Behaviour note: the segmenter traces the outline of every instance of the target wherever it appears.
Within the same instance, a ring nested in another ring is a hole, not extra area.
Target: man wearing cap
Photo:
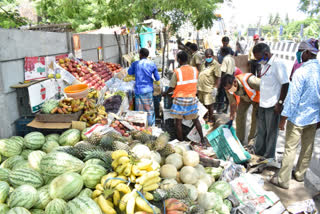
[[[248,55],[248,59],[250,67],[250,72],[255,75],[255,76],[260,77],[261,66],[257,61],[253,53],[253,47],[257,44],[259,43],[259,35],[257,34],[256,33],[253,37],[254,44],[251,48]]]
[[[317,126],[319,126],[320,118],[320,63],[316,58],[319,51],[319,45],[318,40],[313,39],[309,39],[300,43],[297,54],[300,55],[303,63],[294,75],[286,98],[284,104],[284,108],[281,115],[280,125],[279,126],[280,130],[283,130],[287,119],[286,132],[286,138],[285,149],[281,167],[278,176],[272,178],[271,183],[285,189],[289,189],[289,184],[292,174],[295,180],[302,182],[312,156],[314,142]],[[301,139],[301,149],[298,161],[294,173],[292,172],[297,150]]]

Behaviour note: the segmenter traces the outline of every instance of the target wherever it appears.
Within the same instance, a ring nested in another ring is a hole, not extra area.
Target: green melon
[[[59,137],[59,144],[63,146],[73,146],[78,142],[80,141],[80,136],[81,134],[79,130],[75,129],[70,129],[66,131]]]
[[[60,199],[56,198],[58,199],[54,199],[50,202],[48,204],[45,209],[45,213],[48,214],[65,214],[65,209],[67,205],[67,204],[64,200]]]
[[[36,204],[35,204],[33,208],[41,209],[45,209],[45,208],[47,205],[51,200],[51,198],[49,192],[49,186],[47,185],[45,186],[44,186],[39,189],[38,190],[39,199]]]
[[[81,190],[82,190],[83,185],[83,181],[82,177],[78,174],[73,172],[68,172],[59,176],[52,180],[52,181],[49,185],[49,193],[51,198],[53,199],[58,198],[66,200],[70,199],[78,195]]]
[[[0,203],[4,203],[6,200],[9,194],[10,188],[9,184],[8,183],[4,181],[0,181]]]
[[[48,140],[50,141],[46,141],[42,148],[43,151],[47,153],[49,153],[53,151],[59,147],[60,146],[58,142],[59,141],[53,140]]]
[[[40,173],[32,169],[26,168],[22,168],[24,169],[18,169],[11,172],[9,176],[9,180],[10,184],[14,187],[17,187],[26,184],[30,185],[36,188],[37,188],[42,186],[44,182],[43,178]]]
[[[24,160],[24,158],[22,156],[18,155],[10,157],[3,162],[0,167],[9,169],[13,169],[11,168],[18,162],[22,160]]]
[[[24,146],[24,138],[20,136],[12,136],[10,139],[14,140],[21,145],[22,149]]]
[[[42,176],[44,180],[44,184],[46,185],[51,183],[51,181],[56,177],[52,176],[49,176],[42,174]]]
[[[28,159],[29,164],[31,168],[37,171],[40,171],[40,162],[42,158],[43,157],[47,154],[46,153],[42,151],[38,150],[36,151],[34,151],[29,154]]]
[[[35,150],[25,149],[24,149],[21,154],[22,157],[26,160],[28,160],[28,157],[30,153],[34,151]]]
[[[85,186],[92,189],[99,183],[100,183],[101,177],[102,177],[107,174],[107,172],[105,168],[99,165],[88,165],[82,169],[81,174],[81,175],[83,178]]]
[[[10,208],[19,207],[23,207],[27,209],[29,209],[35,205],[38,200],[39,199],[37,190],[32,186],[28,185],[22,185],[15,189],[10,195],[8,200],[8,204]]]
[[[18,161],[12,168],[12,171],[19,169],[30,168],[28,161],[24,160],[20,160],[22,161]]]
[[[8,139],[1,139],[0,142],[0,154],[6,157],[10,157],[18,155],[22,152],[22,147],[16,140]]]
[[[0,213],[3,214],[7,214],[7,213],[10,209],[8,205],[6,204],[4,204],[0,203]]]
[[[38,132],[31,132],[24,137],[25,141],[25,147],[31,149],[35,150],[36,149],[40,149],[43,145],[45,142],[45,137],[42,133]]]
[[[45,137],[46,139],[46,141],[54,140],[55,141],[59,141],[59,139],[60,135],[58,134],[50,134]]]
[[[70,201],[69,201],[66,207],[66,209],[65,214],[102,214],[102,212],[100,208],[97,204],[97,203],[92,200],[91,198],[85,197],[77,197]]]
[[[31,214],[45,214],[45,211],[41,209],[32,209],[30,210]]]
[[[77,158],[73,156],[63,152],[51,152],[43,157],[41,160],[40,165],[40,169],[42,173],[48,176],[57,176],[62,174],[66,172],[80,172],[84,166],[83,162]]]
[[[102,160],[95,158],[91,159],[90,159],[85,162],[85,167],[89,165],[96,165],[105,166],[105,162],[102,161]]]
[[[9,169],[1,168],[0,169],[0,181],[3,181],[8,182],[9,180],[9,175],[11,171]]]
[[[84,189],[80,192],[78,196],[81,197],[87,197],[91,198],[91,196],[93,192],[91,189],[87,188]]]
[[[81,133],[81,138],[82,140],[86,140],[87,138],[85,134],[90,128],[86,128],[82,130]]]
[[[26,209],[23,207],[16,207],[11,209],[10,209],[8,213],[6,214],[31,214],[31,212],[30,212]]]

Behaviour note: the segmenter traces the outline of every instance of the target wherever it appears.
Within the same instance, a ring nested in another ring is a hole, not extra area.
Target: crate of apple
[[[116,120],[115,120],[111,123],[110,127],[114,128],[114,129],[120,133],[121,133],[122,136],[128,137],[129,135],[129,131],[123,124],[122,125],[120,121]]]
[[[107,67],[105,62],[101,61],[100,61],[96,63],[92,61],[83,61],[84,64],[93,71],[105,82],[112,78],[113,74],[111,70]]]

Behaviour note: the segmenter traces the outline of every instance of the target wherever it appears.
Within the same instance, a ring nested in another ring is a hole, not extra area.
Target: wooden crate
[[[83,112],[81,111],[78,112],[70,114],[45,114],[37,113],[35,116],[36,121],[40,122],[53,123],[70,123],[73,121],[78,121]]]

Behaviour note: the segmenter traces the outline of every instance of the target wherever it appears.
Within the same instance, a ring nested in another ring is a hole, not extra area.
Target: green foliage
[[[299,10],[308,14],[311,16],[313,16],[319,13],[320,11],[320,1],[318,0],[300,0],[300,3],[298,8]]]
[[[18,10],[17,12],[16,8],[18,4],[15,0],[1,0],[0,3],[0,27],[3,28],[17,28],[24,25],[28,24],[29,20],[25,18],[20,16]]]

